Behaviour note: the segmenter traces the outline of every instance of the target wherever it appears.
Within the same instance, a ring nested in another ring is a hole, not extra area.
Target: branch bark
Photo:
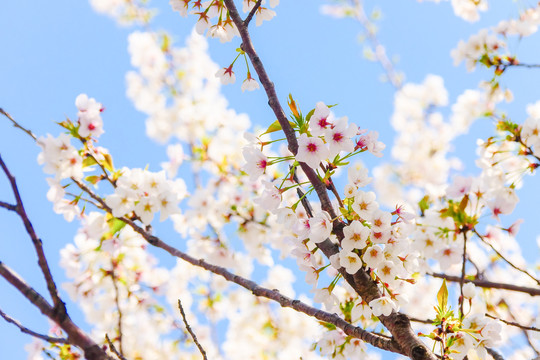
[[[59,338],[41,334],[29,329],[21,324],[20,322],[12,318],[5,313],[0,309],[0,316],[10,323],[14,324],[22,332],[32,336],[50,343],[59,343],[63,344],[68,342],[68,340],[64,338]]]
[[[471,282],[477,286],[484,288],[500,289],[519,292],[527,293],[532,296],[540,296],[540,288],[532,288],[503,283],[497,283],[489,281],[483,280],[474,280],[464,279],[465,283]],[[447,281],[456,282],[460,283],[461,279],[459,276],[450,275],[439,273],[431,273],[427,275],[429,275],[438,278],[446,279]]]
[[[210,264],[202,259],[197,259],[169,245],[157,237],[151,234],[137,224],[133,220],[126,218],[118,218],[122,221],[129,225],[134,231],[138,233],[151,245],[162,249],[171,255],[189,263],[223,277],[228,281],[233,282],[250,291],[255,295],[275,301],[283,307],[288,307],[324,322],[330,323],[343,330],[345,334],[362,340],[380,349],[402,354],[406,355],[399,344],[394,340],[366,331],[347,322],[336,314],[331,314],[308,305],[298,300],[289,298],[279,293],[279,291],[265,288],[253,281],[234,274],[222,267]],[[72,179],[79,187],[100,204],[102,209],[112,214],[112,209],[98,196],[93,191],[77,180],[72,178]]]
[[[68,336],[68,342],[80,348],[83,352],[86,359],[91,360],[112,360],[101,347],[96,343],[83,331],[65,314],[61,314],[52,306],[36,291],[31,287],[16,273],[2,262],[0,262],[0,275],[14,287],[46,316],[57,324],[65,331]]]
[[[268,97],[268,103],[276,116],[285,134],[290,152],[295,156],[298,150],[298,144],[295,132],[289,123],[277,96],[274,85],[271,81],[252,43],[248,29],[238,12],[233,0],[224,0],[230,15],[238,30],[242,39],[242,48],[248,56]],[[409,320],[406,315],[399,313],[393,313],[387,317],[383,316],[379,317],[381,321],[392,334],[395,340],[399,345],[403,354],[413,359],[436,359],[433,353],[420,341],[411,328]],[[344,224],[339,221],[329,198],[326,187],[313,169],[301,161],[300,165],[316,192],[320,201],[322,210],[328,212],[330,216],[334,220],[333,229],[339,240],[343,239],[342,229]],[[370,301],[382,296],[377,286],[365,271],[361,269],[354,277],[341,269],[340,272],[346,280],[365,301]],[[338,246],[327,240],[319,244],[319,247],[328,258],[339,251]]]

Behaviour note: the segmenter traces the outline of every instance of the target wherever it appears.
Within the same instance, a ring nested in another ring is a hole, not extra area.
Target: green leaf
[[[446,280],[444,279],[441,287],[437,295],[438,302],[440,310],[446,313],[446,309],[448,300],[448,290],[446,284]]]
[[[84,157],[82,164],[83,168],[86,167],[91,166],[97,164],[97,163],[93,157],[89,156],[85,158]]]
[[[469,196],[467,195],[465,195],[460,203],[459,207],[459,211],[463,213],[467,205],[469,200]]]
[[[310,119],[314,113],[315,109],[313,109],[309,111],[305,118],[306,122],[309,123]]]
[[[112,157],[110,154],[104,154],[104,160],[102,164],[105,168],[106,169],[112,172],[114,169]]]
[[[283,129],[282,128],[281,125],[277,119],[275,122],[273,122],[263,134],[260,135],[262,135],[278,131]]]
[[[323,321],[320,322],[318,323],[327,329],[330,330],[335,330],[337,327],[333,324],[325,322],[321,322]]]
[[[127,225],[122,221],[116,218],[112,217],[107,221],[109,228],[109,232],[103,235],[104,240],[105,239],[113,237],[115,235]]]
[[[421,211],[423,213],[427,210],[428,210],[431,204],[431,202],[428,195],[426,195],[420,200],[418,204]]]
[[[94,185],[98,183],[101,179],[101,176],[96,175],[86,176],[85,181],[86,181]]]

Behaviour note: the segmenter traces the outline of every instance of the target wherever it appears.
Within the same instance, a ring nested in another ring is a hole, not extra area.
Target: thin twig
[[[46,258],[41,239],[38,237],[26,212],[14,177],[10,172],[0,154],[0,165],[10,183],[16,202],[16,211],[21,219],[30,238],[37,254],[39,266],[46,282],[47,288],[52,299],[56,310],[61,314],[65,314],[67,317],[67,311],[65,305],[58,295],[57,287],[51,272]]]
[[[115,292],[115,305],[117,309],[118,315],[118,319],[117,323],[118,329],[118,337],[119,349],[120,355],[124,355],[122,343],[123,330],[122,329],[122,318],[123,314],[120,305],[119,290],[116,278],[115,269],[115,264],[111,259],[111,277],[113,285]]]
[[[426,324],[433,325],[433,320],[429,319],[421,319],[413,317],[409,317],[410,321],[415,322]]]
[[[254,6],[243,22],[245,27],[247,27],[252,19],[256,12],[259,8],[261,6],[262,0],[257,0]]]
[[[63,344],[68,343],[68,339],[62,338],[53,337],[41,334],[40,334],[29,329],[24,326],[18,321],[12,318],[6,314],[0,309],[0,316],[2,317],[8,322],[13,324],[19,328],[21,332],[25,333],[50,343],[59,343]]]
[[[467,258],[467,232],[464,232],[464,237],[463,241],[464,241],[463,247],[462,264],[461,275],[459,284],[460,292],[459,307],[460,305],[460,318],[463,319],[464,315],[463,307],[464,301],[463,289],[465,277],[466,264]]]
[[[108,335],[109,334],[105,334],[105,337],[108,344],[112,352],[121,360],[127,360],[116,348],[113,343],[110,339]]]
[[[32,137],[35,142],[37,139],[37,137],[29,130],[23,127],[14,120],[9,113],[7,113],[4,109],[0,108],[0,113],[7,117],[10,121],[11,120],[14,126],[15,127],[20,129],[26,133],[31,137]]]
[[[289,151],[295,156],[298,151],[298,143],[295,132],[288,120],[279,102],[275,88],[268,75],[253,45],[247,26],[245,26],[233,0],[224,0],[230,16],[237,28],[242,40],[242,48],[248,56],[267,95],[268,104],[273,111],[286,137]],[[412,329],[406,315],[393,311],[389,316],[379,316],[380,320],[392,334],[401,352],[408,356],[417,359],[437,359],[434,355],[418,337]],[[304,162],[300,162],[300,166],[309,180],[318,196],[322,210],[327,212],[333,220],[333,231],[340,242],[344,237],[343,230],[344,224],[337,215],[329,197],[326,187],[314,170]],[[354,275],[348,274],[342,267],[339,272],[349,284],[364,300],[369,301],[382,297],[382,294],[377,285],[366,272],[365,269],[361,269]],[[328,259],[339,252],[339,247],[328,239],[317,244]]]
[[[523,329],[521,330],[527,342],[531,348],[536,354],[538,356],[540,356],[540,352],[533,343],[530,337],[530,334],[525,330]],[[514,322],[517,322],[517,320],[513,312],[512,313],[511,305],[506,302],[506,300],[502,299],[501,300],[502,304],[503,304],[511,318]]]
[[[187,330],[191,336],[196,345],[200,352],[204,360],[207,360],[207,356],[205,351],[201,344],[199,342],[195,334],[191,328],[188,322],[180,299],[178,299],[178,305],[182,318]]]
[[[473,231],[481,240],[483,242],[487,245],[504,261],[513,268],[523,273],[532,279],[539,285],[540,285],[540,280],[537,279],[532,275],[524,269],[522,269],[515,265],[510,261],[504,257],[504,255],[497,250],[490,242],[486,241],[484,237],[480,234],[478,233],[476,229],[473,229]]]
[[[522,325],[516,322],[508,321],[494,316],[487,313],[485,313],[485,316],[502,322],[508,325],[517,327],[524,330],[527,330],[540,332],[540,329],[535,327],[531,327]]]
[[[4,208],[8,210],[16,212],[17,210],[17,206],[12,204],[6,203],[7,202],[0,201],[0,207]]]
[[[483,288],[500,289],[506,290],[526,293],[532,296],[540,296],[540,288],[532,288],[503,283],[499,283],[483,280],[475,280],[465,279],[466,283],[470,282],[478,286]],[[428,275],[438,278],[442,278],[452,282],[460,282],[461,278],[458,276],[449,275],[440,273],[428,273]]]

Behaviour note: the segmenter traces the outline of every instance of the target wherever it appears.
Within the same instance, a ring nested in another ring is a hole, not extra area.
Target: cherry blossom
[[[385,296],[372,300],[369,304],[370,307],[374,316],[378,316],[382,315],[386,316],[390,315],[393,311],[397,311],[400,309],[393,300]]]
[[[300,162],[305,162],[309,166],[314,169],[318,168],[321,162],[329,157],[329,151],[323,140],[317,137],[310,137],[306,134],[301,134],[298,140],[298,152],[296,155],[296,159]]]

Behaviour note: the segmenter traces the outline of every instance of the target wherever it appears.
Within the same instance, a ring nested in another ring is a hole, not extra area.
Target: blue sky
[[[0,2],[0,45],[0,106],[38,135],[59,134],[60,128],[53,123],[75,115],[74,99],[79,93],[86,93],[104,104],[105,133],[100,140],[102,145],[110,149],[117,165],[140,167],[150,164],[150,169],[158,170],[159,162],[165,160],[165,148],[146,139],[144,125],[145,115],[137,112],[125,95],[125,72],[131,68],[127,48],[127,35],[134,29],[119,27],[109,18],[96,14],[87,2],[63,0],[48,2],[22,0]],[[377,81],[382,72],[379,66],[362,58],[362,45],[356,40],[361,27],[351,20],[336,20],[320,15],[319,7],[324,1],[302,0],[282,0],[277,9],[277,18],[252,31],[254,44],[272,79],[283,104],[287,95],[291,92],[305,113],[319,101],[340,105],[333,110],[339,115],[345,115],[362,127],[379,131],[382,140],[390,147],[394,134],[389,126],[394,90],[391,86]],[[480,23],[470,24],[454,16],[450,4],[419,3],[414,0],[400,0],[382,8],[380,39],[390,55],[399,55],[397,68],[405,73],[407,81],[421,82],[429,72],[443,76],[452,103],[465,88],[476,88],[480,79],[490,79],[487,71],[466,72],[464,66],[454,67],[449,53],[460,39],[465,39],[480,28],[517,15],[517,9],[509,2],[484,14]],[[43,240],[54,274],[60,284],[66,277],[58,266],[60,249],[72,239],[77,227],[75,223],[66,223],[61,216],[55,214],[45,196],[48,189],[46,178],[36,160],[39,149],[32,140],[2,118],[0,122],[0,153],[16,177],[29,214],[39,235]],[[38,271],[36,258],[19,219],[5,211],[0,212],[0,260],[12,267],[38,290],[45,291],[44,282]],[[504,106],[518,123],[525,119],[525,105],[539,99],[540,70],[511,69],[503,81],[515,92],[516,102]],[[235,110],[248,113],[253,123],[270,124],[274,120],[263,91],[242,93],[238,82],[222,89]],[[528,216],[540,201],[537,178],[528,178],[520,194],[520,210],[514,217],[525,217],[520,237],[526,240],[529,261],[539,257],[534,240],[538,234],[533,217]],[[0,308],[33,329],[46,332],[47,324],[40,314],[4,282],[0,280]],[[191,31],[193,19],[183,19],[162,3],[154,25],[172,33],[178,45]],[[0,320],[0,350],[9,359],[25,358],[23,346],[32,339]],[[488,120],[474,125],[471,133],[458,140],[456,152],[467,163],[466,174],[476,173],[473,163],[476,138],[492,130]],[[210,51],[214,61],[225,66],[233,60],[240,42],[236,39],[229,45],[210,40]],[[540,63],[539,39],[526,39],[517,52],[526,61]],[[0,175],[0,200],[10,201],[12,197],[4,177]],[[82,319],[76,308],[68,302],[69,311],[76,320]],[[368,165],[376,164],[377,159],[370,159]],[[372,2],[366,1],[369,10]]]

